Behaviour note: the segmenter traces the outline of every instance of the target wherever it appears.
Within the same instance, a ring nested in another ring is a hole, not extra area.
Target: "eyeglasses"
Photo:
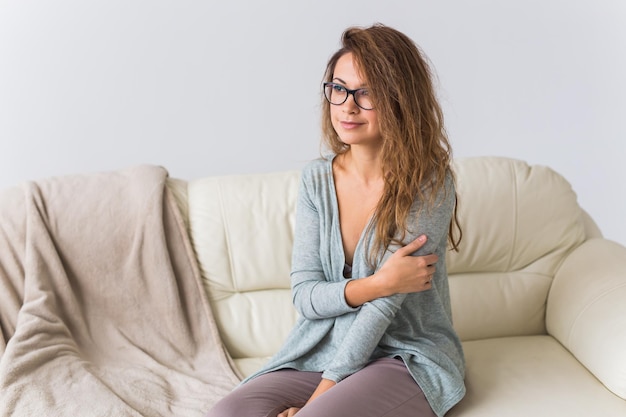
[[[363,88],[352,90],[348,89],[342,85],[330,82],[323,83],[325,99],[332,105],[340,105],[346,102],[349,96],[352,95],[357,106],[365,110],[372,110],[374,107],[368,88]]]

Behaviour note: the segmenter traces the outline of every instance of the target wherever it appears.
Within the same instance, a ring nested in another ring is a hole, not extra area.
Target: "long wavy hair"
[[[443,113],[436,96],[433,81],[434,77],[426,58],[417,45],[403,33],[382,24],[376,24],[368,28],[350,27],[342,35],[342,47],[329,59],[323,81],[332,82],[335,67],[339,58],[350,52],[362,77],[366,80],[377,111],[382,139],[381,153],[384,182],[383,194],[374,212],[374,247],[370,248],[370,261],[379,250],[386,248],[392,243],[402,243],[407,229],[407,218],[415,198],[425,201],[427,209],[435,206],[438,192],[445,188],[445,180],[448,173],[454,177],[450,168],[451,158],[451,149],[443,121]],[[330,105],[322,96],[322,130],[324,142],[329,149],[336,154],[346,153],[350,146],[341,141],[333,127],[330,116]],[[448,232],[448,238],[452,249],[457,250],[462,236],[455,205],[453,217]]]

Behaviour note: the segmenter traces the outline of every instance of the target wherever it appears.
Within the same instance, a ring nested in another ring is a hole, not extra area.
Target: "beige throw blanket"
[[[232,389],[238,382],[220,342],[181,216],[165,184],[167,173],[159,167],[143,166],[121,171],[54,178],[1,192],[0,200],[0,416],[203,416],[214,402]]]

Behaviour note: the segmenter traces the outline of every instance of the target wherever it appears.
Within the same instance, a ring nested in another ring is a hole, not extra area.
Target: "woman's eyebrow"
[[[343,80],[340,78],[336,77],[332,79],[333,82],[337,81],[342,84],[345,85],[347,85],[347,83]],[[363,83],[357,88],[366,88],[367,86],[367,84]]]

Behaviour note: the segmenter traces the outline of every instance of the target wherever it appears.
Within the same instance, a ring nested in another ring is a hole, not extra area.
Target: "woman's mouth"
[[[363,124],[361,123],[360,123],[349,121],[341,121],[340,123],[342,127],[343,128],[348,130],[357,128]]]

